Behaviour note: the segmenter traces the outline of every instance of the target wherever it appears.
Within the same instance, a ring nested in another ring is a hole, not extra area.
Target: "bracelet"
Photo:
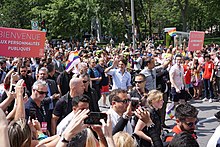
[[[153,123],[148,127],[146,128],[149,129],[156,127],[155,126],[155,124]]]
[[[39,133],[37,140],[42,140],[46,138],[48,138],[48,136],[42,133],[40,135]]]

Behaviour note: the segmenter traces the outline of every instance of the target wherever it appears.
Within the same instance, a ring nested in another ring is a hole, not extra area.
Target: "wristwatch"
[[[155,126],[155,124],[153,122],[151,125],[146,128],[149,129],[156,127]]]
[[[68,143],[71,141],[66,140],[62,134],[61,137],[61,142],[69,144]]]
[[[126,115],[128,114],[124,114],[121,116],[125,119],[130,119],[130,116]]]

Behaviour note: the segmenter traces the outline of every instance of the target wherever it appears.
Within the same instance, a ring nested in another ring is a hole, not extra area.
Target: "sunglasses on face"
[[[40,94],[44,94],[47,95],[49,93],[46,91],[47,92],[43,91],[35,90]]]
[[[140,84],[144,82],[145,81],[135,81],[136,85],[137,83]]]
[[[125,104],[126,104],[132,100],[129,99],[126,99],[122,100],[114,100],[117,102],[121,102]]]
[[[87,83],[89,81],[83,81],[83,83]]]
[[[26,70],[22,70],[19,72],[28,72]]]
[[[197,124],[198,121],[194,121],[196,122],[185,122],[186,125],[191,128],[192,127]]]

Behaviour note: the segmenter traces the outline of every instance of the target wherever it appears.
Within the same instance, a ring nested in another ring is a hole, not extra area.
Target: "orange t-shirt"
[[[212,70],[214,69],[214,63],[211,61],[207,62],[206,61],[204,68],[203,78],[206,79],[210,79],[212,74]]]
[[[177,125],[173,127],[175,128],[172,129],[172,132],[176,133],[173,135],[177,134],[181,134],[179,133],[184,132],[178,128]],[[166,142],[168,142],[172,141],[173,137],[174,136],[170,136],[166,138]],[[197,137],[195,133],[193,133],[192,136],[194,139],[197,139]]]
[[[176,134],[178,134],[182,132],[182,130],[180,130],[177,126],[174,126],[173,130],[172,128],[172,132],[174,132]],[[170,142],[173,138],[173,136],[170,136],[166,138],[166,142]]]

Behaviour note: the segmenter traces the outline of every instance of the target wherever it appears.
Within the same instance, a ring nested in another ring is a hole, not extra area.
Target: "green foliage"
[[[220,37],[216,37],[218,38],[205,38],[204,43],[206,45],[213,43],[220,44]]]
[[[0,26],[18,28],[30,29],[31,27],[30,20],[38,20],[40,24],[41,20],[46,20],[47,35],[51,38],[68,38],[71,36],[75,38],[81,38],[85,32],[91,33],[91,20],[95,18],[99,18],[101,25],[102,35],[113,36],[117,36],[118,41],[125,40],[125,33],[131,38],[131,7],[130,0],[15,0],[0,0]],[[145,35],[157,34],[161,35],[163,32],[163,28],[168,27],[177,27],[177,31],[188,30],[196,30],[203,31],[215,25],[220,24],[220,0],[172,0],[174,1],[166,0],[134,0],[135,8],[135,22],[138,33],[138,40],[142,40],[146,37]]]

